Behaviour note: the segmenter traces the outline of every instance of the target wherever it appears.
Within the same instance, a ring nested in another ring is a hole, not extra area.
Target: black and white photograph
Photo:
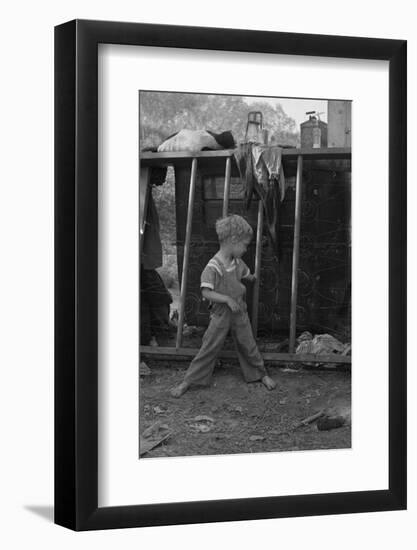
[[[139,90],[139,240],[140,251],[139,458],[146,458],[351,449],[351,233],[351,191],[352,103],[351,99],[266,97]]]

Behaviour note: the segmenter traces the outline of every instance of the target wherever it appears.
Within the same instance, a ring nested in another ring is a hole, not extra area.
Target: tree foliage
[[[299,139],[299,134],[294,120],[287,115],[279,103],[272,105],[267,102],[259,101],[248,104],[241,96],[200,94],[169,92],[140,92],[140,122],[141,140],[140,147],[157,146],[169,136],[184,128],[195,130],[207,129],[217,133],[227,130],[231,131],[237,143],[244,140],[248,115],[249,111],[261,111],[263,115],[263,127],[269,131],[269,140],[280,145],[289,145],[296,146]]]

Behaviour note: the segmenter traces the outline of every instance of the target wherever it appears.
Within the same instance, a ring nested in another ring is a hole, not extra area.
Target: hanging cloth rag
[[[234,154],[239,170],[242,183],[245,189],[245,206],[247,210],[250,206],[253,194],[255,194],[263,203],[266,223],[272,246],[278,258],[280,252],[279,241],[280,208],[285,196],[285,178],[282,163],[282,148],[276,146],[260,145],[252,143],[244,143],[239,145]]]

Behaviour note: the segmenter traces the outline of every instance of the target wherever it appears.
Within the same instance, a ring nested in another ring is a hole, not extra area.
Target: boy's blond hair
[[[252,240],[253,232],[252,228],[244,218],[238,215],[230,215],[225,217],[221,218],[216,221],[216,230],[218,237],[220,243],[229,240],[233,241]]]

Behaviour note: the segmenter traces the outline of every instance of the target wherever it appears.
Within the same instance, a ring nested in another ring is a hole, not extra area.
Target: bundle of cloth
[[[254,194],[263,202],[266,223],[272,247],[276,256],[280,257],[279,229],[281,204],[284,199],[286,186],[284,172],[282,164],[282,147],[263,145],[249,142],[240,144],[234,153],[241,179],[245,189],[245,205],[247,210],[250,206]]]
[[[230,131],[225,131],[221,133],[215,133],[209,130],[195,130],[183,129],[167,137],[158,147],[148,147],[143,149],[143,151],[156,152],[172,152],[189,151],[194,152],[210,150],[235,149],[235,144],[234,137]]]
[[[195,130],[183,129],[167,137],[159,146],[142,148],[142,152],[176,152],[187,151],[194,152],[212,150],[234,149],[236,145],[233,135],[230,131],[225,131],[221,133],[215,133],[208,130]],[[151,171],[150,182],[153,185],[159,185],[165,182],[167,167],[153,167]]]

